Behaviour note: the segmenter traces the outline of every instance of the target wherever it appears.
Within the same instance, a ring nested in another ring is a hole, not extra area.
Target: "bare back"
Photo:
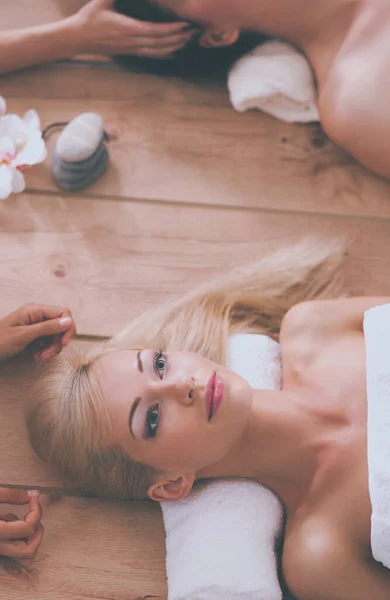
[[[366,166],[381,175],[390,178],[390,121],[389,116],[390,94],[390,6],[387,0],[368,0],[358,4],[353,21],[330,64],[324,70],[319,82],[319,105],[322,124],[328,135]],[[327,53],[327,49],[320,46],[313,49],[312,58],[314,63],[321,64],[321,56]]]

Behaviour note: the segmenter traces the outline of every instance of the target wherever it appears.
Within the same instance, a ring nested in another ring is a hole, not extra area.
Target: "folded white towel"
[[[285,122],[311,122],[320,120],[316,100],[317,94],[312,71],[308,61],[295,47],[287,43],[274,40],[265,43],[239,59],[232,67],[228,77],[228,87],[232,104],[237,111],[242,112],[255,107]]]
[[[371,546],[374,559],[390,569],[390,303],[368,310],[364,315],[364,329],[366,348],[367,387],[368,418],[367,425],[369,492],[372,506],[371,529]]]
[[[282,596],[277,575],[277,563],[274,550],[276,536],[279,532],[282,521],[282,509],[279,501],[273,493],[252,480],[218,480],[199,484],[185,500],[176,503],[162,502],[167,542],[167,556],[168,600],[281,600]]]
[[[258,483],[243,479],[203,482],[197,485],[188,498],[179,502],[161,502],[166,534],[166,564],[168,584],[168,600],[281,600],[282,594],[278,580],[275,544],[282,527],[283,517],[282,505],[276,496]],[[244,377],[255,389],[281,389],[281,362],[278,344],[266,336],[243,334],[237,334],[229,338],[227,349],[227,366]]]

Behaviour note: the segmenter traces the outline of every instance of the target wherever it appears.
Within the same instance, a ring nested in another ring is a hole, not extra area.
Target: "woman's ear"
[[[199,45],[201,46],[210,48],[215,47],[229,46],[235,43],[238,39],[240,34],[239,30],[227,30],[205,29],[201,34],[199,38]]]
[[[169,478],[159,480],[159,481],[149,487],[148,492],[149,498],[158,502],[163,501],[170,501],[181,500],[188,496],[193,486],[195,479],[195,475],[193,474],[175,477],[169,476]]]

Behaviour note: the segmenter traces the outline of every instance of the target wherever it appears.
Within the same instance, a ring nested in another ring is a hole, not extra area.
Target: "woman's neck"
[[[295,392],[285,391],[265,391],[255,390],[251,414],[246,428],[238,443],[223,460],[212,467],[201,470],[197,475],[197,479],[239,477],[254,479],[277,494],[286,507],[293,508],[308,488],[317,470],[321,454],[326,446],[326,429],[322,419],[314,408],[310,410],[308,402]]]

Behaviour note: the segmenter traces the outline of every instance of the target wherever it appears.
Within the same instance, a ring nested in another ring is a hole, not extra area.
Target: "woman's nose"
[[[158,393],[166,397],[177,400],[187,405],[191,405],[194,400],[194,393],[196,386],[194,378],[190,377],[184,377],[182,378],[178,378],[174,380],[163,380],[160,382],[154,384],[158,391]]]

